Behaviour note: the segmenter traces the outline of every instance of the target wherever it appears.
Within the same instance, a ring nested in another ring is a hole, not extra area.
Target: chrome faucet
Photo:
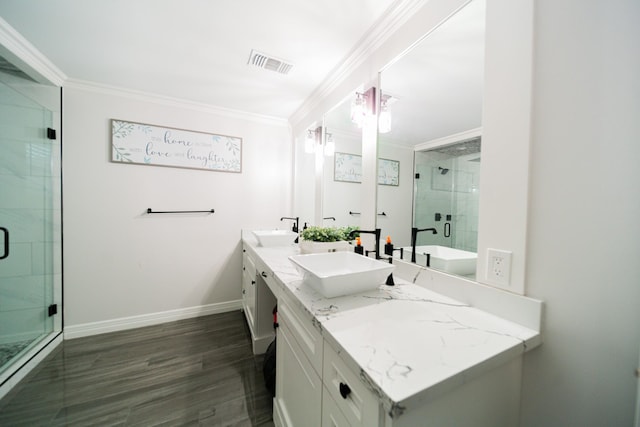
[[[376,255],[375,257],[376,259],[380,259],[380,252],[379,247],[380,243],[381,229],[377,228],[374,230],[352,230],[348,235],[348,239],[352,238],[354,234],[360,233],[373,234],[375,235],[375,249],[374,251]],[[369,252],[368,250],[367,255]]]
[[[430,231],[434,234],[437,234],[437,230],[435,228],[431,228],[419,229],[415,227],[413,227],[411,233],[411,242],[412,248],[411,261],[412,263],[416,263],[416,246],[417,234],[420,232],[426,231]]]

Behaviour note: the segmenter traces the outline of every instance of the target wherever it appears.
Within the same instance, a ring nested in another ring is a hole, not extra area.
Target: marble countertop
[[[393,417],[416,405],[422,404],[518,356],[540,344],[540,333],[417,285],[394,274],[395,286],[381,285],[378,289],[364,293],[327,299],[305,284],[288,257],[300,253],[296,245],[281,247],[259,247],[247,232],[243,239],[272,271],[282,291],[290,295],[321,331],[325,339],[381,400],[388,413]]]

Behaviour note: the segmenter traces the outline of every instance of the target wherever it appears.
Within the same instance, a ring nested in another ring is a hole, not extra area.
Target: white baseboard
[[[242,309],[242,300],[235,300],[227,302],[205,305],[154,313],[83,324],[67,326],[64,327],[64,340],[71,339],[112,332],[154,325],[174,321],[202,316],[227,312]]]

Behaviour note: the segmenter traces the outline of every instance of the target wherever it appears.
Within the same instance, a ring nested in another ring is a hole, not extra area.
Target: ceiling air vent
[[[268,70],[274,71],[283,74],[289,74],[293,67],[293,64],[288,63],[280,59],[275,58],[271,56],[252,50],[249,59],[248,64],[254,66]]]

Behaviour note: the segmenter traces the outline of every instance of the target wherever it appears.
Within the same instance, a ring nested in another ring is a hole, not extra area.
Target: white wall
[[[278,220],[283,216],[290,216],[292,150],[290,131],[285,121],[230,113],[182,103],[71,84],[64,89],[63,163],[64,214],[64,293],[65,329],[82,329],[82,325],[156,313],[219,304],[222,308],[236,305],[241,296],[241,261],[240,230],[245,227],[288,226]],[[178,128],[243,137],[242,170],[241,174],[114,163],[110,162],[110,122],[112,118]],[[157,210],[187,210],[216,209],[213,215],[145,215],[146,208]]]
[[[545,301],[546,311],[543,345],[525,356],[523,385],[522,426],[633,426],[637,386],[633,371],[637,368],[640,343],[640,282],[638,264],[640,257],[640,145],[638,141],[640,133],[640,57],[638,47],[640,36],[640,2],[633,0],[590,2],[538,0],[535,12],[534,103],[526,282],[528,295]]]

